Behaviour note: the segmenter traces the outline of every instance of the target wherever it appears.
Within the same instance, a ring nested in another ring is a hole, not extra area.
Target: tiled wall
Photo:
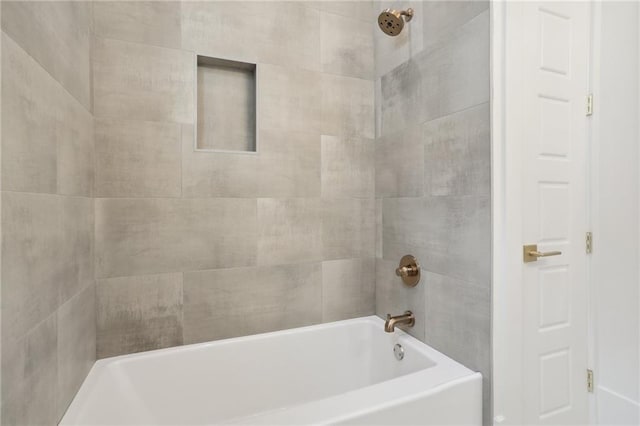
[[[410,332],[433,347],[471,368],[484,374],[485,424],[491,424],[491,305],[490,237],[489,6],[485,1],[440,2],[383,2],[376,3],[376,8],[412,6],[416,15],[399,37],[391,38],[380,32],[375,33],[376,103],[375,185],[378,229],[376,269],[376,313],[381,316],[400,313],[410,308],[417,316],[417,324]],[[422,267],[422,281],[416,288],[405,288],[393,272],[403,254],[415,254]]]
[[[268,331],[371,314],[375,306],[374,264],[375,252],[373,25],[371,2],[229,2],[95,2],[94,7],[95,32],[93,61],[96,162],[95,196],[98,357]],[[258,92],[258,155],[194,152],[195,64],[196,54],[257,64]]]
[[[90,31],[91,11],[89,3],[63,2],[10,2],[2,1],[2,140],[1,187],[2,221],[1,329],[2,363],[1,374],[2,412],[1,421],[3,425],[57,424],[95,359],[95,286],[93,264],[94,206],[92,198],[93,182],[93,121],[90,96]]]

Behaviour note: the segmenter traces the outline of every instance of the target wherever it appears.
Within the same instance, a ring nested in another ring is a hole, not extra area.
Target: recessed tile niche
[[[196,149],[206,151],[256,152],[256,65],[254,64],[201,56],[197,56],[197,126]]]

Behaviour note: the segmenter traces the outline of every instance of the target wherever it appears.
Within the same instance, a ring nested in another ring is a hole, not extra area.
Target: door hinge
[[[587,369],[587,389],[589,393],[593,393],[594,391],[594,377],[593,370],[589,369]]]
[[[586,114],[586,116],[590,116],[593,115],[593,94],[589,94],[587,97]]]
[[[586,248],[586,252],[587,254],[591,254],[593,249],[593,239],[592,232],[588,232],[587,231],[585,240]]]

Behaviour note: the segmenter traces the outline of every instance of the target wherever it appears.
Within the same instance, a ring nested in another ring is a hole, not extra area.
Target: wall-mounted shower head
[[[390,36],[395,36],[399,35],[403,28],[405,23],[410,21],[413,16],[413,9],[409,8],[405,11],[399,11],[390,9],[386,9],[381,12],[378,18],[378,23],[381,30],[386,34]]]

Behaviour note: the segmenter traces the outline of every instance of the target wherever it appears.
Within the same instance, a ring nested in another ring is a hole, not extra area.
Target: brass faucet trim
[[[391,333],[394,332],[396,326],[402,325],[408,327],[413,327],[415,324],[415,317],[411,311],[405,311],[405,313],[401,315],[396,316],[392,316],[389,314],[387,314],[387,318],[385,324],[385,332]]]
[[[420,266],[417,261],[415,257],[411,255],[404,255],[400,261],[397,269],[396,267],[396,275],[400,277],[405,285],[412,287],[416,286],[420,280]]]

